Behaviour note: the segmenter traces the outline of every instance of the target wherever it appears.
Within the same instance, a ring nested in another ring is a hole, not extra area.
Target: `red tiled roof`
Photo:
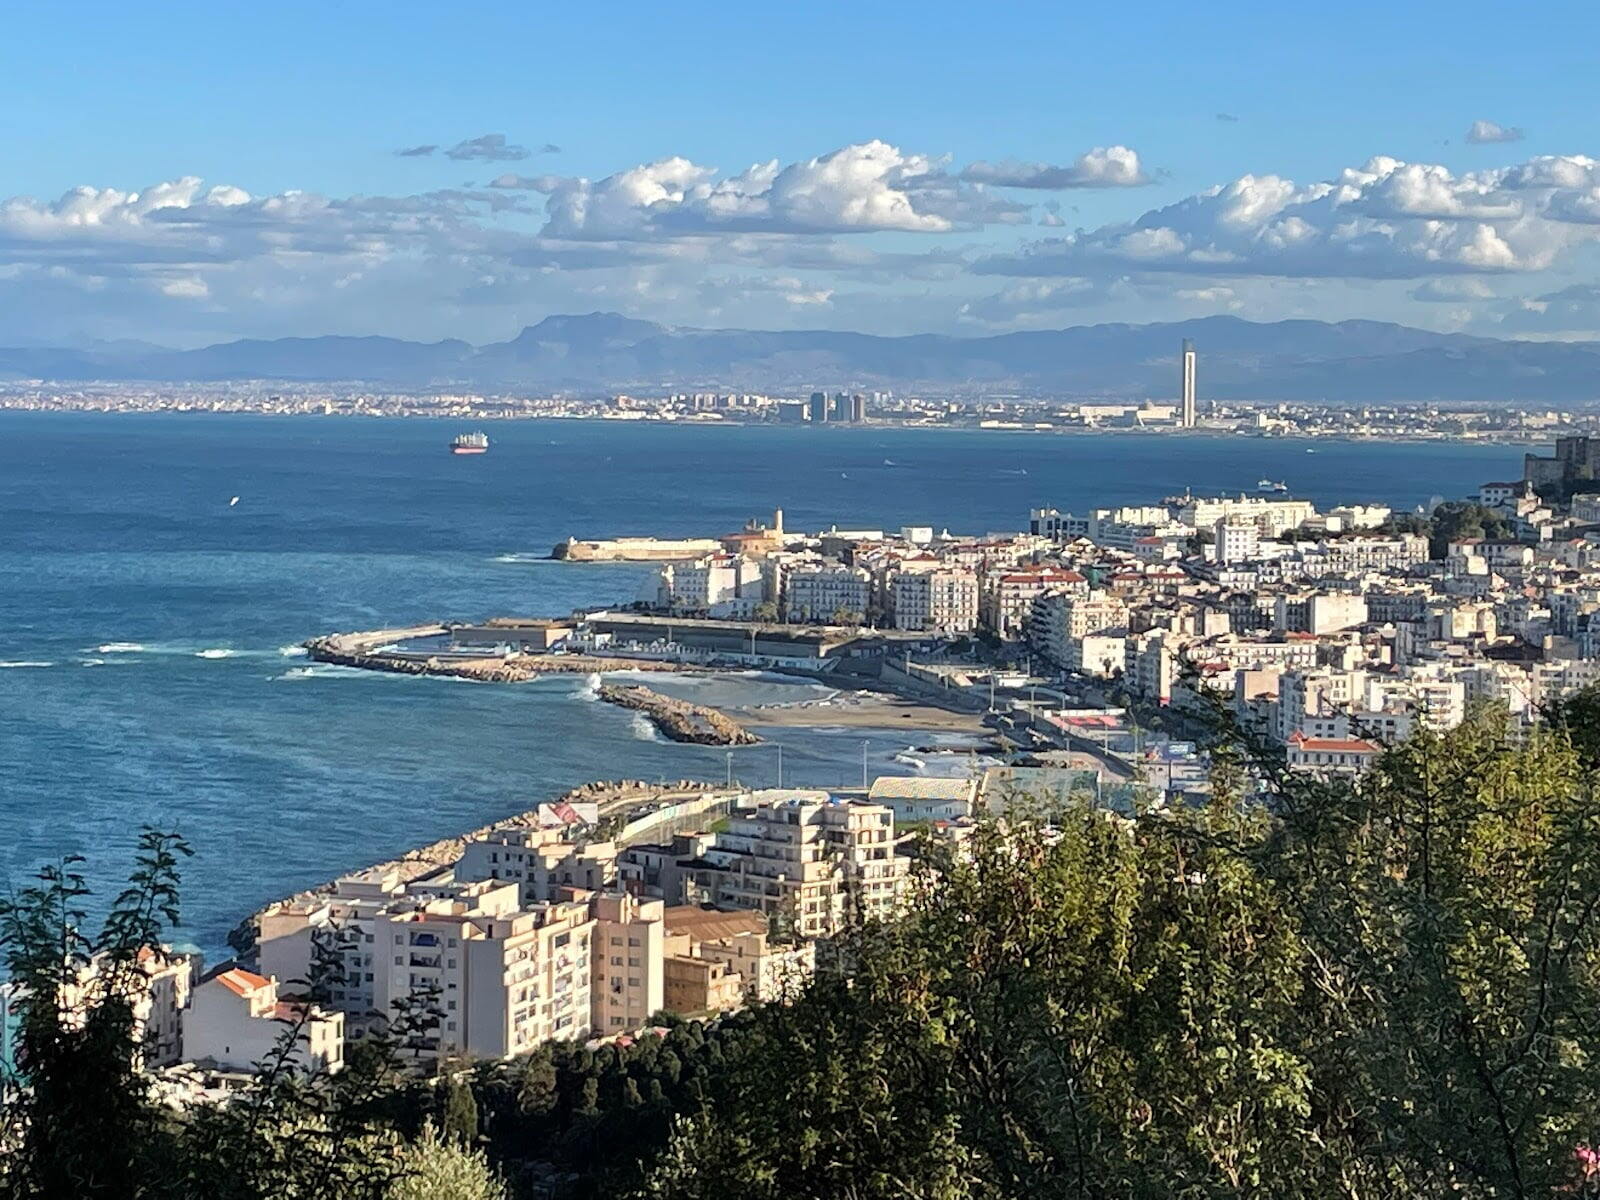
[[[1304,750],[1315,752],[1375,753],[1381,748],[1374,743],[1359,739],[1343,739],[1309,738],[1301,733],[1297,732],[1290,737],[1290,742]]]
[[[220,973],[214,978],[237,996],[245,996],[259,989],[270,985],[270,980],[241,968],[236,967]]]

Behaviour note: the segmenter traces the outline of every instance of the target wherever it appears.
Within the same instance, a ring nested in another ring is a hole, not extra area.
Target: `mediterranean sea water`
[[[511,687],[364,673],[308,664],[294,646],[314,633],[503,614],[553,615],[635,597],[649,568],[528,561],[566,537],[713,535],[783,506],[789,528],[895,528],[918,523],[968,533],[1024,528],[1029,509],[1153,501],[1178,490],[1250,492],[1266,476],[1317,502],[1378,501],[1408,508],[1519,474],[1521,449],[1470,444],[1391,444],[1136,435],[1057,436],[999,432],[677,426],[584,420],[494,423],[489,455],[453,458],[446,443],[466,426],[426,420],[230,416],[0,413],[0,883],[21,884],[38,865],[70,851],[88,856],[91,878],[109,893],[143,823],[179,828],[198,851],[186,866],[184,935],[215,958],[229,927],[262,903],[428,841],[506,816],[593,778],[722,778],[729,768],[724,751],[666,743],[631,713],[591,701],[585,681],[559,678]],[[864,739],[872,769],[892,773],[905,731],[780,730],[786,783],[822,785],[859,780]],[[772,743],[735,751],[732,769],[748,783],[774,783],[777,757]],[[774,683],[753,680],[750,702],[771,703]]]

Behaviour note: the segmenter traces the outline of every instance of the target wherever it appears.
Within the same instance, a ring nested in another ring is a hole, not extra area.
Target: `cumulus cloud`
[[[1310,184],[1270,174],[1248,175],[1121,221],[1071,233],[1074,196],[1031,193],[994,167],[959,169],[940,157],[869,140],[798,161],[767,160],[732,173],[673,155],[597,178],[507,171],[484,184],[405,195],[324,196],[293,190],[263,196],[187,175],[138,190],[82,186],[53,199],[0,199],[0,317],[19,337],[47,330],[166,339],[189,329],[226,335],[329,331],[481,336],[488,322],[517,320],[526,312],[620,308],[672,322],[795,325],[824,322],[903,331],[956,324],[999,329],[1061,325],[1068,310],[1103,319],[1157,319],[1205,309],[1262,315],[1378,315],[1400,317],[1426,303],[1431,325],[1453,315],[1577,331],[1594,310],[1587,296],[1512,298],[1533,288],[1495,284],[1495,276],[1536,274],[1600,240],[1600,162],[1580,156],[1543,156],[1475,173],[1381,157]],[[997,226],[1027,225],[1023,242],[1007,241]]]
[[[570,239],[623,239],[686,236],[716,232],[831,234],[883,232],[941,233],[985,223],[1025,220],[1025,208],[947,174],[939,160],[906,152],[881,141],[868,141],[785,166],[774,158],[729,176],[680,156],[659,159],[594,181],[580,177],[502,177],[494,187],[524,187],[548,195],[546,236]]]
[[[401,157],[424,157],[433,155],[438,148],[437,144],[424,144],[395,150],[394,155]]]
[[[969,182],[1016,188],[1040,189],[1107,188],[1142,186],[1152,181],[1134,150],[1120,145],[1090,149],[1068,165],[1062,166],[1012,160],[991,163],[983,161],[973,162],[962,171],[961,178]]]
[[[445,151],[446,157],[458,161],[514,161],[528,158],[531,152],[525,146],[509,144],[504,134],[493,133],[462,141]]]
[[[1513,126],[1504,126],[1490,120],[1475,120],[1466,134],[1466,139],[1469,143],[1478,144],[1508,143],[1520,141],[1525,137],[1523,129]]]
[[[1474,273],[1528,272],[1544,269],[1572,247],[1595,239],[1600,221],[1600,164],[1586,157],[1542,157],[1517,166],[1457,175],[1445,167],[1380,157],[1329,180],[1303,185],[1276,175],[1247,175],[1126,221],[1057,239],[1035,242],[1016,253],[991,256],[977,266],[984,273],[1050,276],[1129,268],[1218,276],[1399,279]]]

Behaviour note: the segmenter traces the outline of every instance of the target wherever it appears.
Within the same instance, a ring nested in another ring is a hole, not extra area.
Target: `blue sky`
[[[1600,311],[1593,237],[1600,234],[1593,59],[1600,19],[1588,5],[1545,4],[1531,16],[1485,5],[1103,5],[923,3],[859,5],[435,5],[25,5],[8,10],[0,76],[0,343],[77,342],[124,336],[185,345],[231,337],[332,332],[497,340],[550,313],[612,309],[675,324],[966,332],[1203,315],[1368,317],[1503,336],[1588,337]],[[511,149],[473,155],[472,142],[489,134]]]

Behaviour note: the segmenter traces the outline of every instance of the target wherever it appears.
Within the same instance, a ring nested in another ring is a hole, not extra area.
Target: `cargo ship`
[[[486,434],[479,432],[460,434],[452,440],[450,448],[452,453],[457,455],[480,454],[486,453],[489,447],[489,440]]]

